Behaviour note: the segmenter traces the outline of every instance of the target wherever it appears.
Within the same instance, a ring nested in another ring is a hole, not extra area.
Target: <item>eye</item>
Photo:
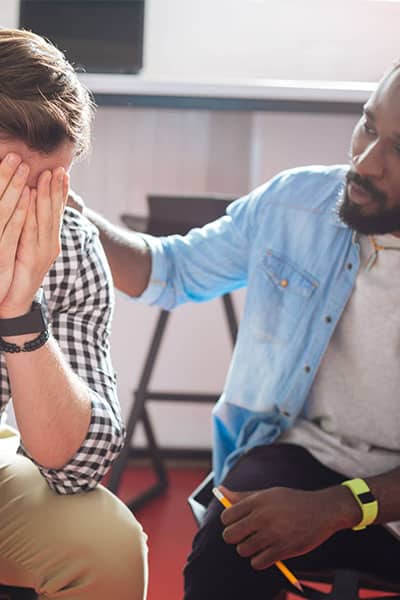
[[[366,134],[371,136],[376,135],[376,131],[373,126],[372,126],[365,120],[362,124],[362,126],[363,130]]]

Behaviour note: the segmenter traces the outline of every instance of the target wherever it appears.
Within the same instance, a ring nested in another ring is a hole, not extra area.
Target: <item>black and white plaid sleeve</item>
[[[50,487],[60,494],[69,494],[90,490],[97,485],[122,447],[124,431],[116,390],[116,378],[110,359],[109,338],[114,301],[112,278],[96,228],[74,210],[66,208],[61,236],[62,251],[44,281],[44,286],[52,332],[72,369],[90,387],[92,412],[90,424],[85,441],[67,464],[60,469],[47,469],[37,465]]]

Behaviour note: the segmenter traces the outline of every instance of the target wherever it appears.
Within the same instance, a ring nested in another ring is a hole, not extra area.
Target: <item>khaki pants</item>
[[[146,537],[140,525],[123,503],[102,486],[91,492],[67,496],[58,495],[52,492],[34,464],[25,457],[17,456],[7,463],[0,466],[0,582],[9,585],[34,588],[41,599],[90,600],[142,600],[146,597],[147,581],[147,556]]]

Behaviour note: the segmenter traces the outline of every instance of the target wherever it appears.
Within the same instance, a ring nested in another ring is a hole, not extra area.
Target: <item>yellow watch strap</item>
[[[342,482],[343,485],[349,488],[352,493],[362,512],[362,519],[357,525],[352,528],[354,530],[361,530],[372,524],[376,520],[378,513],[378,502],[365,481],[360,478],[353,479]]]

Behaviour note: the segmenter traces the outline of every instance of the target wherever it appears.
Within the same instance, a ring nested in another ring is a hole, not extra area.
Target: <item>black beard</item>
[[[400,205],[392,208],[385,208],[387,201],[386,195],[377,189],[367,180],[361,177],[353,171],[349,171],[346,176],[346,186],[344,190],[343,197],[339,209],[339,216],[343,222],[356,231],[362,234],[385,234],[400,231]],[[362,206],[356,204],[351,201],[347,191],[347,184],[353,181],[369,193],[371,197],[377,204],[377,208],[375,214],[365,214]]]

